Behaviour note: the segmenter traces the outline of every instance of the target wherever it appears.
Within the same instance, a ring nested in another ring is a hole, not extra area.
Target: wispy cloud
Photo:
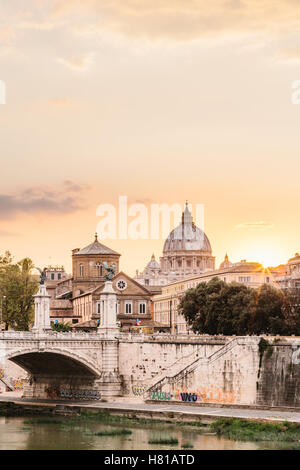
[[[20,235],[19,233],[11,232],[5,230],[1,230],[0,228],[0,237],[6,238],[7,237],[19,237]]]
[[[58,58],[57,61],[72,70],[81,72],[86,71],[91,67],[94,62],[94,57],[93,53],[89,53],[78,56],[67,58]]]
[[[85,21],[81,21],[83,29],[86,22],[86,27],[91,28],[91,22],[101,31],[108,29],[126,34],[130,36],[147,36],[151,38],[160,38],[165,37],[177,39],[191,39],[211,35],[217,35],[236,32],[241,33],[264,31],[275,31],[280,34],[291,31],[291,27],[295,30],[295,26],[300,25],[300,5],[298,1],[274,0],[209,0],[155,0],[144,0],[140,1],[132,0],[101,0],[63,0],[54,4],[51,13],[52,17],[60,19],[72,15],[76,16],[85,15]]]
[[[54,188],[46,187],[30,187],[17,194],[0,194],[0,220],[10,219],[21,214],[69,214],[77,211],[83,209],[82,194],[87,188],[69,180],[63,182],[61,187]]]
[[[234,227],[237,229],[246,229],[263,230],[272,229],[274,225],[270,223],[263,221],[260,221],[256,222],[246,222],[239,224],[238,224]]]

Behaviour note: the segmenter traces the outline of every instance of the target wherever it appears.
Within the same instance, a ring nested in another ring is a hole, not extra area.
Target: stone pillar
[[[51,296],[47,293],[46,286],[43,284],[39,286],[38,293],[34,296],[35,300],[35,316],[34,325],[32,329],[34,331],[43,332],[43,331],[51,329],[50,320],[50,298]]]
[[[102,373],[100,378],[97,382],[97,387],[100,391],[102,397],[107,398],[120,395],[121,391],[121,380],[119,374],[119,343],[118,338],[119,330],[117,324],[117,297],[116,293],[113,289],[111,281],[106,281],[104,288],[100,295],[101,309],[101,318],[97,333],[103,335],[102,350]]]
[[[100,324],[98,328],[98,333],[103,334],[107,336],[118,335],[119,330],[117,324],[117,296],[112,286],[112,281],[106,281],[104,288],[100,295],[101,309],[101,317]]]

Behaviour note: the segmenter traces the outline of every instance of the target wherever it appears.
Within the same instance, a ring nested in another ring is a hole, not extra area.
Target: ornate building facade
[[[140,284],[123,272],[119,272],[119,260],[121,255],[108,247],[100,243],[96,234],[94,242],[82,249],[72,249],[72,276],[55,273],[53,278],[51,269],[47,275],[48,281],[45,286],[51,290],[50,311],[51,321],[67,322],[77,328],[87,331],[96,329],[100,321],[102,313],[100,298],[105,282],[106,271],[104,265],[115,264],[115,275],[113,279],[113,287],[117,295],[117,318],[122,328],[126,330],[132,327],[140,327],[148,329],[153,329],[155,325],[152,319],[151,308],[151,298],[153,292]]]
[[[215,258],[212,254],[212,249],[208,238],[204,232],[194,224],[192,215],[186,202],[185,210],[182,214],[182,219],[180,224],[170,232],[164,244],[163,251],[163,255],[160,259],[160,263],[158,263],[153,254],[150,262],[140,274],[137,270],[135,279],[143,285],[165,285],[171,282],[185,278],[189,276],[204,273],[215,269]]]
[[[146,328],[153,328],[154,326],[151,315],[151,293],[146,287],[142,286],[123,272],[119,272],[113,279],[113,288],[117,295],[117,319],[123,330],[127,330],[132,327],[140,326]],[[104,285],[104,281],[95,288],[73,298],[73,316],[79,318],[80,322],[74,327],[77,329],[91,329],[96,328],[102,314],[102,307],[100,298]]]
[[[82,249],[77,248],[72,250],[72,265],[73,281],[72,288],[74,297],[94,288],[104,281],[105,271],[103,264],[105,263],[109,264],[116,264],[116,273],[119,273],[119,259],[121,255],[108,247],[100,243],[96,233],[94,242]]]

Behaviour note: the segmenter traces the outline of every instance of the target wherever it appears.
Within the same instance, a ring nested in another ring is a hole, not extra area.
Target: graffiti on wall
[[[195,390],[190,391],[182,390],[177,389],[174,397],[176,401],[191,402],[216,403],[234,403],[238,400],[238,396],[232,391],[224,391],[224,389],[212,386],[207,387],[203,386]]]
[[[69,399],[73,399],[94,400],[98,400],[102,397],[98,390],[90,389],[76,389],[66,388],[48,387],[45,391],[48,397],[52,399],[58,398]]]
[[[151,392],[150,394],[150,398],[151,400],[166,401],[170,401],[173,397],[170,393],[164,392]]]
[[[17,391],[22,390],[24,389],[25,379],[23,378],[14,378],[6,375],[4,369],[0,369],[0,380],[11,390]]]
[[[160,401],[168,401],[172,400],[177,401],[188,403],[194,403],[198,402],[207,403],[234,403],[238,401],[239,395],[234,393],[233,391],[225,391],[221,388],[211,386],[209,387],[204,387],[204,386],[191,391],[187,390],[176,389],[174,395],[169,392],[150,392],[149,397],[151,400]]]
[[[135,396],[140,396],[144,394],[148,387],[144,385],[133,385],[132,387],[132,391]]]
[[[195,393],[180,393],[180,395],[181,401],[186,402],[193,402],[202,401],[202,397]]]
[[[24,389],[24,385],[25,381],[24,379],[14,379],[13,378],[12,383],[14,390],[22,390]]]

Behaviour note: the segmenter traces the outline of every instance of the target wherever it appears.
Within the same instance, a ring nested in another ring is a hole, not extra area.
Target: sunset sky
[[[0,153],[1,157],[0,224],[0,254],[8,249],[19,259],[29,255],[37,265],[63,264],[68,272],[71,268],[71,250],[92,243],[99,219],[96,215],[97,205],[105,203],[117,204],[119,195],[127,195],[129,203],[178,203],[205,204],[205,228],[218,266],[227,251],[232,262],[244,259],[272,265],[284,263],[300,249],[300,105],[292,104],[292,83],[300,78],[300,0],[25,0],[0,0],[0,79],[6,83],[6,105],[0,105]],[[102,242],[121,253],[121,269],[131,275],[145,266],[154,251],[157,258],[161,255],[163,240],[106,240]]]

